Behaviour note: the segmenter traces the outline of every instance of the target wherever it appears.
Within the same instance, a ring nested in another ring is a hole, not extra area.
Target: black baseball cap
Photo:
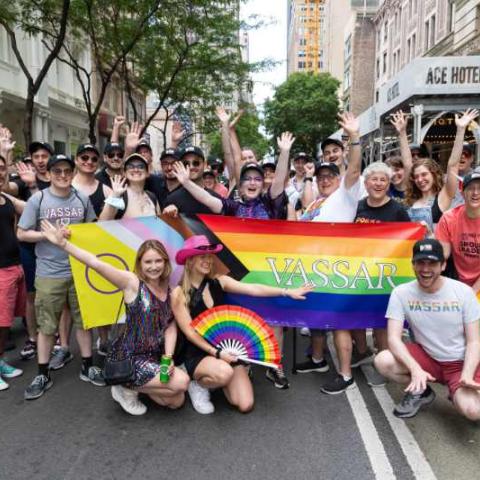
[[[141,138],[134,151],[138,153],[138,150],[143,147],[144,147],[148,148],[152,153],[152,149],[151,146],[149,142],[146,138]]]
[[[56,154],[58,155],[54,155],[48,160],[47,165],[47,169],[48,171],[52,169],[55,165],[61,162],[67,162],[72,168],[73,169],[75,168],[75,164],[72,158],[69,156],[62,154]]]
[[[223,161],[221,159],[214,156],[209,156],[207,162],[209,166],[215,166],[217,167],[223,165]]]
[[[340,171],[337,165],[333,163],[327,162],[317,162],[315,166],[315,175],[319,174],[320,169],[324,168],[328,169],[337,176],[340,175]]]
[[[176,149],[170,148],[163,151],[162,152],[160,156],[160,161],[168,157],[172,157],[176,160],[180,159],[179,158],[178,152]]]
[[[107,143],[107,144],[104,149],[104,154],[107,155],[113,151],[116,150],[120,151],[122,154],[123,155],[124,154],[124,150],[123,146],[119,143],[115,142],[111,143]]]
[[[326,139],[321,143],[321,150],[323,151],[327,145],[332,144],[339,146],[343,151],[345,147],[343,143],[341,140],[334,138],[330,137]]]
[[[464,143],[463,146],[462,151],[464,152],[468,152],[469,155],[473,155],[474,150],[474,146],[472,144],[468,143]]]
[[[471,183],[476,180],[480,180],[480,167],[476,167],[474,170],[466,175],[463,180],[463,190]]]
[[[307,153],[303,152],[298,152],[294,157],[294,161],[299,159],[303,159],[307,162],[309,161],[311,157]]]
[[[181,151],[180,156],[180,160],[181,160],[188,154],[193,154],[205,160],[205,156],[202,149],[200,147],[196,146],[188,146]]]
[[[96,153],[98,155],[100,155],[99,151],[95,145],[90,143],[86,143],[84,144],[80,144],[77,149],[76,154],[77,157],[79,155],[86,151],[92,151]]]
[[[266,168],[270,168],[274,170],[275,172],[276,168],[276,163],[271,159],[267,159],[262,162],[262,168],[264,169]]]
[[[258,163],[251,162],[242,166],[240,174],[240,176],[241,180],[244,176],[247,170],[256,170],[262,177],[263,179],[264,175],[264,172],[262,168]]]
[[[438,240],[434,239],[424,239],[416,242],[413,247],[413,262],[426,259],[444,263],[445,259],[442,245]]]
[[[135,160],[139,160],[143,162],[147,167],[148,169],[148,161],[141,155],[137,153],[132,153],[134,154],[129,155],[125,161],[124,164],[124,166],[125,168],[127,164]]]
[[[216,177],[216,175],[212,170],[208,169],[209,170],[204,170],[203,174],[202,175],[203,177],[210,176]]]
[[[48,151],[50,155],[54,155],[54,150],[50,144],[46,142],[38,141],[33,141],[29,146],[28,150],[30,155],[41,149],[44,149]]]

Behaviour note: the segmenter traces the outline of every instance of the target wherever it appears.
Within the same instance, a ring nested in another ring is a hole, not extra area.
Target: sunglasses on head
[[[98,157],[92,157],[87,155],[83,155],[79,158],[84,162],[88,162],[89,160],[94,163],[97,163],[98,161]]]
[[[216,245],[202,245],[195,248],[199,249],[197,250],[206,251],[212,251],[216,249]]]
[[[111,152],[107,154],[107,157],[111,159],[116,157],[119,158],[123,158],[123,154],[120,152]]]
[[[190,161],[183,161],[184,166],[189,166],[198,167],[200,166],[202,162],[199,160],[194,160]]]

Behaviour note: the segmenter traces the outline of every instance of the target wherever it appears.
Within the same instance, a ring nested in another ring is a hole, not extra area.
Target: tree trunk
[[[97,140],[96,133],[96,119],[97,115],[89,115],[88,124],[89,122],[89,134],[88,132],[89,142],[94,145],[95,145]]]
[[[23,131],[25,143],[25,150],[27,150],[31,142],[32,144],[32,130],[33,126],[34,106],[34,101],[35,93],[30,85],[28,88],[26,101],[25,102],[25,110]],[[34,139],[37,140],[47,140],[45,139]]]

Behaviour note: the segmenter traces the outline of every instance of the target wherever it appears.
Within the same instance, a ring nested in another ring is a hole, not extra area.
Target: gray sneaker
[[[102,371],[98,366],[91,366],[86,373],[83,369],[80,374],[80,378],[82,381],[89,382],[96,386],[106,386],[106,383],[104,379]]]
[[[351,363],[351,368],[356,368],[360,366],[365,364],[372,363],[374,356],[374,354],[371,349],[367,347],[367,351],[363,353],[359,353],[356,349],[353,349]]]
[[[410,418],[415,416],[423,405],[428,405],[434,401],[436,394],[428,385],[426,389],[422,394],[415,394],[407,393],[403,398],[400,403],[396,405],[393,411],[394,415],[400,418]]]
[[[53,350],[51,358],[49,364],[49,370],[58,370],[64,367],[68,363],[73,360],[73,356],[69,350],[60,346],[59,348]]]
[[[25,400],[31,400],[36,399],[42,396],[45,392],[52,387],[53,383],[52,379],[43,375],[37,375],[32,382],[27,388],[24,393]]]

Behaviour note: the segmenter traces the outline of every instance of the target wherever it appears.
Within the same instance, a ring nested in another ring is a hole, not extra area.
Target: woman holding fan
[[[118,269],[102,261],[94,255],[74,245],[67,240],[69,236],[68,230],[57,228],[44,219],[41,224],[44,237],[53,244],[61,248],[77,260],[95,271],[122,291],[126,309],[126,323],[124,333],[113,342],[110,355],[114,358],[131,358],[134,371],[134,380],[125,386],[117,385],[112,386],[112,397],[128,414],[139,415],[146,413],[146,406],[138,400],[138,393],[144,393],[159,405],[175,409],[183,405],[189,380],[187,375],[171,363],[168,383],[161,383],[159,376],[161,355],[173,356],[177,337],[177,330],[170,304],[169,278],[171,271],[171,265],[165,248],[158,240],[147,240],[139,248],[135,261],[134,272]]]
[[[176,255],[176,263],[185,266],[181,284],[172,291],[172,308],[177,322],[186,339],[183,351],[185,368],[191,379],[188,389],[193,407],[198,413],[205,414],[213,413],[214,407],[210,400],[209,389],[222,388],[229,403],[234,406],[241,412],[246,413],[252,410],[254,403],[253,389],[246,368],[237,362],[237,357],[223,350],[214,347],[195,331],[191,324],[192,320],[203,312],[215,306],[224,305],[224,292],[262,297],[286,296],[298,300],[304,300],[306,294],[313,290],[313,285],[292,289],[285,289],[257,284],[247,284],[241,283],[226,275],[215,276],[214,255],[222,250],[222,244],[211,244],[205,235],[197,235],[186,240],[183,247]]]

